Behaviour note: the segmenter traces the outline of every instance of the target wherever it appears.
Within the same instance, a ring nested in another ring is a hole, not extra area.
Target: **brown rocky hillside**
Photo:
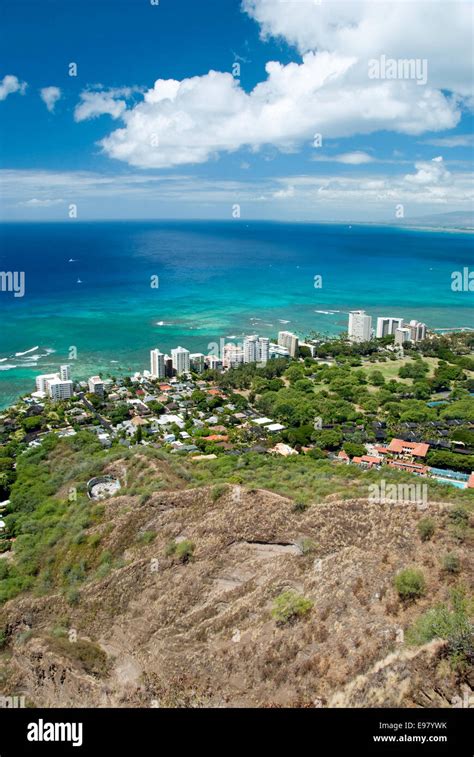
[[[89,531],[101,533],[101,549],[109,551],[123,565],[81,587],[79,602],[71,607],[60,594],[37,598],[24,595],[7,603],[0,612],[2,625],[7,627],[9,642],[3,654],[3,691],[24,694],[32,705],[53,706],[354,706],[447,707],[463,687],[474,687],[473,671],[455,675],[444,656],[444,643],[436,640],[420,648],[405,646],[401,633],[426,609],[448,598],[450,589],[459,578],[467,585],[473,574],[473,558],[467,544],[456,543],[447,523],[449,505],[431,505],[428,512],[438,526],[431,541],[422,542],[415,524],[427,514],[413,506],[374,505],[364,501],[326,502],[295,513],[293,502],[267,491],[230,486],[156,493],[148,499],[123,496],[107,500],[104,522]],[[425,598],[404,606],[392,586],[395,573],[406,566],[421,567],[428,583]],[[313,601],[311,612],[293,622],[278,625],[271,612],[275,598],[289,589]],[[442,571],[441,557],[454,549],[461,558],[462,574],[454,579]],[[196,546],[191,561],[183,562],[166,547],[173,541],[189,540]]]

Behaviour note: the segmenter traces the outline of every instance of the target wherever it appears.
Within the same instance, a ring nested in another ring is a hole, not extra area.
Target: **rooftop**
[[[389,452],[398,454],[407,452],[417,457],[425,457],[429,449],[429,444],[412,442],[399,439],[392,439],[387,449]]]

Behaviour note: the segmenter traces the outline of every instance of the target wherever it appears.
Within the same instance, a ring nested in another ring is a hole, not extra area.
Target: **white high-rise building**
[[[409,330],[410,329],[412,341],[416,342],[424,340],[426,337],[427,328],[426,324],[419,322],[415,320],[411,320],[408,326]]]
[[[47,390],[49,395],[51,399],[56,401],[59,400],[68,399],[73,396],[73,383],[71,380],[63,381],[59,378],[56,378],[51,380],[47,381]]]
[[[262,337],[259,340],[259,353],[258,362],[265,365],[269,359],[269,349],[270,341],[268,338]]]
[[[353,342],[358,343],[370,341],[372,329],[372,318],[363,311],[351,311],[349,315],[348,332],[349,340]]]
[[[161,379],[165,378],[165,355],[158,350],[159,349],[155,349],[150,351],[151,372],[151,376],[154,378]]]
[[[403,328],[403,318],[385,317],[377,317],[376,336],[378,338],[382,338],[390,335],[394,335],[397,328]]]
[[[267,364],[269,357],[269,339],[264,337],[259,337],[258,334],[244,337],[243,350],[243,363],[256,363]]]
[[[56,379],[60,378],[58,373],[54,373],[52,374],[45,374],[37,376],[35,380],[37,392],[47,393],[47,383]]]
[[[221,370],[223,366],[222,360],[219,356],[213,355],[206,355],[205,358],[205,363],[210,370]]]
[[[190,369],[190,352],[186,349],[180,346],[179,346],[171,351],[172,362],[173,368],[178,376],[184,373],[189,373]]]
[[[223,356],[223,368],[233,368],[244,363],[244,351],[241,346],[237,345],[233,343],[228,343],[224,345]]]
[[[92,376],[88,381],[89,393],[99,395],[97,396],[104,397],[104,383],[102,379],[98,376]]]
[[[253,335],[251,336],[246,336],[243,343],[244,363],[252,363],[257,362],[258,358],[258,335]]]
[[[411,332],[410,328],[397,328],[395,332],[395,344],[402,345],[406,343],[411,341]]]
[[[191,369],[197,373],[202,373],[205,369],[205,357],[203,353],[190,353],[190,363]]]
[[[59,372],[48,374],[43,374],[36,377],[35,382],[37,391],[48,395],[53,399],[67,399],[73,395],[73,383],[70,378],[70,365],[62,365]]]
[[[296,357],[298,353],[299,345],[299,340],[297,336],[290,332],[286,331],[280,331],[278,335],[278,344],[281,348],[287,349],[291,357]]]
[[[68,365],[61,365],[59,375],[62,381],[66,381],[70,380],[71,376],[70,375],[70,366]]]

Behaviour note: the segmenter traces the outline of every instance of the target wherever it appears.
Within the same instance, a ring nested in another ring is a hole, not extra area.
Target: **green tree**
[[[381,371],[375,370],[369,373],[369,383],[375,386],[381,386],[385,384],[385,379]]]
[[[336,430],[323,430],[314,432],[313,439],[315,445],[321,449],[333,450],[338,449],[341,445],[343,437],[341,432]]]
[[[343,449],[351,458],[355,456],[360,457],[364,456],[366,454],[366,450],[364,445],[348,441],[343,443]]]

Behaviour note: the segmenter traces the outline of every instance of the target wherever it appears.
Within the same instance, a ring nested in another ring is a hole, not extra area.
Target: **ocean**
[[[55,371],[61,363],[70,363],[74,378],[82,379],[97,373],[119,375],[149,368],[149,350],[157,347],[166,352],[179,344],[195,352],[207,352],[209,344],[241,339],[244,334],[254,333],[275,338],[280,329],[288,329],[304,336],[315,330],[332,336],[347,329],[347,311],[362,308],[372,315],[401,316],[426,322],[431,329],[474,328],[474,293],[451,291],[451,274],[473,264],[473,237],[469,234],[356,225],[302,224],[235,221],[224,222],[204,221],[133,221],[3,224],[0,228],[0,271],[25,272],[25,296],[15,298],[12,292],[0,292],[0,408],[16,400],[19,394],[33,390],[35,375]]]

